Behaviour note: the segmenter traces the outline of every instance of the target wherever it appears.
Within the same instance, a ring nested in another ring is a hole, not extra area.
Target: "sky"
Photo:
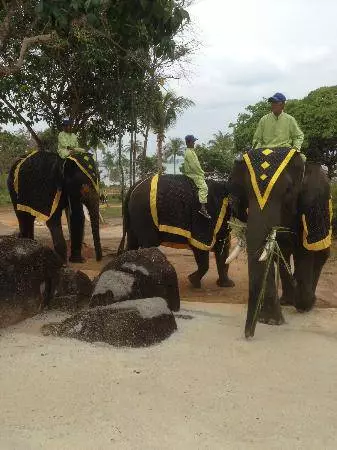
[[[201,142],[207,142],[218,130],[227,131],[229,122],[235,122],[237,116],[247,105],[255,103],[277,92],[282,92],[289,98],[301,98],[318,87],[337,84],[337,0],[196,0],[189,10],[194,29],[201,46],[191,60],[189,79],[178,81],[165,86],[175,90],[177,94],[190,98],[195,102],[195,106],[185,112],[178,120],[175,126],[167,132],[167,137],[183,137],[187,134],[195,134]]]

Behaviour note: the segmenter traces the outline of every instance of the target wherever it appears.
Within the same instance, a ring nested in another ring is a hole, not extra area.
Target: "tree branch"
[[[40,150],[42,148],[42,144],[40,139],[33,129],[30,124],[21,114],[7,99],[2,96],[0,96],[0,98],[5,104],[20,120],[26,127],[31,134],[33,138],[37,144]]]
[[[18,71],[22,66],[24,62],[24,57],[30,47],[43,43],[49,42],[58,35],[56,32],[50,32],[52,33],[29,37],[25,37],[22,42],[20,53],[18,60],[13,65],[9,66],[0,66],[0,76],[3,77],[8,76]]]

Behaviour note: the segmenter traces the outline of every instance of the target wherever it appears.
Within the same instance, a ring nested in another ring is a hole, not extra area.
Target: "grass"
[[[11,203],[10,198],[7,187],[7,176],[6,174],[2,174],[1,176],[0,174],[0,205],[7,205]]]
[[[121,218],[122,216],[122,208],[121,204],[118,204],[118,205],[110,207],[101,208],[100,211],[104,219],[115,218]]]

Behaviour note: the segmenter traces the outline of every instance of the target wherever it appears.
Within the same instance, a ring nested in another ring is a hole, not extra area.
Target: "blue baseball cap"
[[[185,141],[188,142],[196,142],[194,141],[199,140],[193,135],[186,135],[185,137]]]
[[[286,97],[281,93],[277,92],[279,93],[275,93],[272,97],[268,98],[268,102],[284,102],[286,101]]]
[[[63,125],[70,125],[72,122],[70,118],[64,118],[62,122]]]

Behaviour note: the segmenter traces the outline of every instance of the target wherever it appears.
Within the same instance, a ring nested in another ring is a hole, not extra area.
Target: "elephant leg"
[[[137,250],[139,247],[138,241],[132,229],[129,229],[127,232],[127,239],[126,250]]]
[[[302,247],[295,258],[295,271],[294,275],[297,283],[295,297],[295,305],[296,309],[300,312],[306,312],[311,310],[314,305],[315,301],[315,296],[313,288],[314,284],[314,270],[315,252],[311,252],[303,248]]]
[[[229,264],[226,265],[225,262],[229,254],[229,249],[230,245],[229,241],[221,241],[217,243],[214,247],[214,251],[216,262],[218,274],[219,277],[217,281],[217,285],[221,287],[234,287],[235,283],[228,277]]]
[[[328,259],[330,255],[330,248],[328,248],[328,249],[316,252],[315,251],[314,260],[313,281],[313,293],[315,294],[318,282],[319,279],[324,265]]]
[[[77,199],[72,199],[71,203],[70,224],[71,246],[71,252],[69,260],[71,262],[78,263],[82,263],[86,261],[82,256],[82,245],[83,241],[84,229],[85,218],[83,210],[83,206],[79,198]]]
[[[253,337],[255,332],[256,323],[258,319],[260,322],[272,325],[280,325],[285,322],[283,317],[279,300],[276,292],[274,263],[271,264],[267,278],[264,295],[260,307],[260,311],[258,311],[258,304],[266,268],[266,263],[259,262],[255,260],[251,262],[249,257],[248,263],[250,276],[249,281],[249,291],[248,308],[245,329],[245,334],[246,338]]]
[[[296,284],[294,278],[289,273],[287,268],[286,268],[284,263],[280,259],[280,275],[282,287],[282,295],[280,301],[280,305],[289,305],[294,306],[294,300]],[[290,259],[292,252],[292,248],[282,248],[282,253],[285,260],[289,268],[291,267],[290,263]]]
[[[19,232],[20,237],[25,238],[34,239],[34,225],[35,217],[30,214],[26,212],[16,210],[17,219],[18,219],[20,234]]]
[[[189,275],[188,278],[193,287],[197,288],[201,288],[201,281],[202,277],[206,274],[209,268],[209,252],[197,249],[193,247],[192,249],[198,268],[198,270]]]
[[[61,220],[62,210],[56,212],[49,220],[48,220],[46,224],[51,234],[55,251],[60,257],[65,264],[67,261],[67,249],[66,242],[64,237],[62,227]]]

